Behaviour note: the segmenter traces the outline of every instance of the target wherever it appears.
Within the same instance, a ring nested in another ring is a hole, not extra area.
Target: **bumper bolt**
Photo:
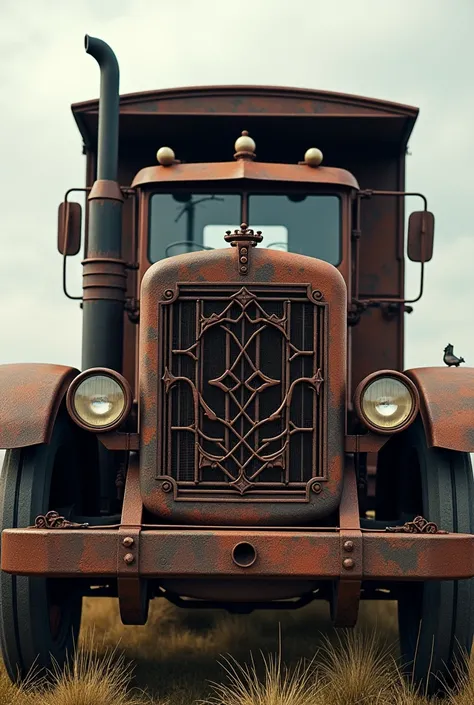
[[[354,566],[354,560],[350,558],[345,558],[343,561],[343,567],[347,570],[351,570]]]
[[[133,563],[135,559],[134,558],[133,554],[129,553],[126,553],[123,559],[125,563],[129,565]]]
[[[134,543],[134,541],[132,537],[125,537],[123,540],[123,546],[127,547],[127,548],[131,547]]]
[[[349,541],[345,541],[343,545],[344,550],[348,552],[352,552],[354,549],[354,545],[353,541],[347,540]]]

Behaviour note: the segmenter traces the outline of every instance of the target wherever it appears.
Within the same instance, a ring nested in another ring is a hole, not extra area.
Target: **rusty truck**
[[[402,662],[416,681],[435,691],[440,678],[452,678],[459,656],[470,651],[474,627],[474,501],[470,452],[474,451],[474,368],[440,363],[439,367],[404,369],[404,320],[423,293],[424,268],[433,255],[434,219],[423,194],[405,191],[405,160],[418,109],[400,104],[322,91],[266,86],[215,86],[160,90],[119,96],[119,62],[104,41],[86,35],[85,50],[100,64],[100,99],[71,106],[86,156],[86,186],[68,190],[58,212],[58,249],[62,256],[65,294],[72,298],[65,265],[83,250],[82,369],[46,364],[0,365],[0,447],[7,449],[0,483],[1,565],[0,644],[10,678],[25,678],[30,668],[64,664],[78,635],[83,596],[116,596],[124,625],[146,624],[150,599],[166,599],[181,607],[223,609],[240,614],[259,609],[297,609],[315,600],[326,600],[335,627],[355,626],[361,599],[397,601]],[[404,292],[405,258],[420,265],[420,290],[411,300]],[[406,199],[418,204],[405,225]],[[82,209],[74,192],[82,193],[87,206]]]

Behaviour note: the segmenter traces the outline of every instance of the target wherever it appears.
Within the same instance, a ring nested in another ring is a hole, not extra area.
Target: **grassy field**
[[[292,612],[262,612],[247,616],[230,616],[222,612],[186,611],[159,600],[152,602],[149,621],[146,627],[125,627],[121,625],[116,602],[108,599],[90,599],[85,601],[82,638],[76,658],[67,674],[58,677],[52,688],[21,691],[11,686],[4,672],[0,672],[0,705],[190,705],[197,701],[212,705],[425,705],[427,701],[404,685],[395,667],[397,629],[395,605],[381,602],[362,604],[359,628],[350,632],[336,632],[330,628],[326,605],[317,604]],[[457,705],[474,705],[474,670],[473,676],[462,691],[448,701]]]

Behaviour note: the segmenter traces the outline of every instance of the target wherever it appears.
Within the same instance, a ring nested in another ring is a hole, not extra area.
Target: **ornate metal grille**
[[[160,312],[161,368],[159,374],[159,415],[158,476],[172,476],[178,483],[179,497],[193,499],[223,495],[251,495],[254,500],[267,500],[283,491],[295,498],[305,496],[307,483],[314,478],[326,478],[325,438],[326,434],[326,358],[325,354],[327,305],[313,300],[307,286],[270,286],[180,285],[178,297],[172,303],[162,303]]]

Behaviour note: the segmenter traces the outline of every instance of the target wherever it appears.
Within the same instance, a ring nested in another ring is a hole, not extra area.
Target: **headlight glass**
[[[92,375],[83,380],[78,386],[73,395],[73,402],[75,413],[83,423],[96,428],[106,427],[116,422],[123,413],[126,405],[126,397],[122,387],[114,378],[104,375]]]
[[[385,429],[395,428],[403,424],[412,414],[415,404],[415,400],[408,386],[398,379],[393,377],[382,377],[373,381],[367,386],[362,395],[361,402],[362,411],[370,423],[377,427]]]

